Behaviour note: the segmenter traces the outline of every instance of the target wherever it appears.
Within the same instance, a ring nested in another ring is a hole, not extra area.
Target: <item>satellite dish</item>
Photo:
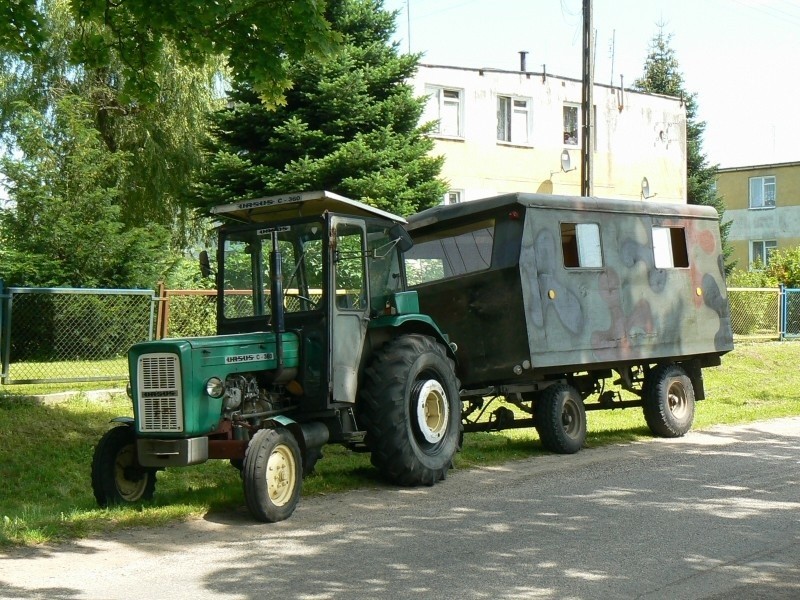
[[[642,198],[646,199],[651,197],[649,183],[648,178],[644,177],[641,182],[641,188]]]
[[[571,160],[569,152],[566,149],[561,152],[561,168],[563,172],[567,172],[571,171]]]

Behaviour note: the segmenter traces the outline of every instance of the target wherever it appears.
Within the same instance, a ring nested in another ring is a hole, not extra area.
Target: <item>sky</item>
[[[661,23],[671,40],[683,77],[686,91],[697,95],[698,119],[706,123],[703,150],[710,164],[729,167],[800,161],[800,112],[796,107],[800,100],[800,0],[593,0],[593,16],[595,32],[595,82],[620,86],[620,75],[626,88],[642,75],[648,49]],[[581,78],[582,0],[385,0],[385,8],[399,11],[395,39],[402,52],[423,53],[422,63],[478,68],[519,69],[519,51],[527,51],[527,70],[541,72],[543,63],[550,74]]]

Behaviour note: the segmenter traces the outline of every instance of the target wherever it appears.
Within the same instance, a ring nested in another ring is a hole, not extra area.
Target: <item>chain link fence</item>
[[[781,335],[781,290],[777,288],[728,288],[728,295],[731,318],[731,325],[735,339],[779,339]]]
[[[151,339],[153,335],[155,308],[154,290],[117,290],[50,288],[9,288],[3,291],[0,286],[0,352],[2,371],[0,380],[3,384],[68,382],[75,381],[115,381],[127,379],[127,351],[132,344]]]

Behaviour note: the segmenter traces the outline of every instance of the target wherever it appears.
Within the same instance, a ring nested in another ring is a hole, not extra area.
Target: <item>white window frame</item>
[[[443,200],[443,204],[447,205],[454,204],[458,204],[464,201],[464,197],[463,190],[454,189],[449,191],[445,193]]]
[[[580,104],[565,102],[562,108],[562,124],[563,146],[570,148],[579,148],[581,144],[582,132],[582,113]],[[569,141],[567,136],[566,123],[566,109],[575,110],[576,114],[576,124],[577,126],[575,142]]]
[[[503,94],[497,94],[497,141],[503,143],[527,146],[531,145],[532,125],[532,98]],[[505,105],[506,118],[505,123],[502,122],[501,109]],[[524,117],[524,122],[520,125],[520,119]]]
[[[749,265],[752,270],[757,260],[760,260],[763,267],[768,266],[771,255],[773,251],[777,250],[777,240],[751,240],[749,244]],[[760,250],[756,252],[756,244],[760,244]]]
[[[771,209],[776,207],[777,193],[777,184],[775,176],[759,176],[757,177],[750,177],[748,185],[749,208],[754,210],[767,209]]]
[[[424,121],[436,121],[433,135],[452,138],[463,138],[464,126],[463,89],[432,85],[425,85],[425,92],[428,98],[425,110]],[[454,117],[455,124],[450,123]]]

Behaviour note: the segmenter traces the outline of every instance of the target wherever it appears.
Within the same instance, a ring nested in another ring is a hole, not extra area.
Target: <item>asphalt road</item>
[[[136,529],[60,546],[18,550],[0,556],[0,597],[58,599],[218,598],[343,599],[382,598],[455,599],[699,599],[800,599],[800,417],[692,433],[679,440],[664,440],[587,450],[572,456],[547,456],[491,468],[456,472],[434,488],[412,489],[390,488],[304,499],[291,519],[275,525],[254,524],[243,511],[159,529]]]

